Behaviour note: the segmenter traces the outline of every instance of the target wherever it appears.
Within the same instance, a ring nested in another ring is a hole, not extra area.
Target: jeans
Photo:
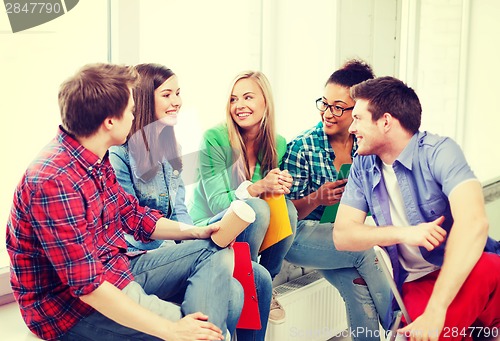
[[[293,237],[296,229],[297,219],[297,212],[292,202],[287,200],[287,208],[293,234],[277,243],[265,250],[260,255],[260,265],[267,269],[267,276],[263,271],[262,267],[258,267],[256,272],[257,264],[253,264],[255,283],[258,296],[259,306],[259,311],[262,327],[260,331],[238,329],[237,332],[238,341],[257,340],[264,340],[269,316],[272,293],[272,283],[269,281],[276,276],[280,271],[284,257],[293,241]],[[256,212],[256,220],[245,229],[236,239],[236,241],[249,243],[252,262],[258,262],[259,250],[270,222],[270,211],[269,206],[264,200],[257,198],[252,198],[245,201]],[[227,210],[224,210],[210,219],[209,224],[220,221]]]
[[[131,259],[131,268],[135,278],[136,286],[129,284],[123,291],[135,301],[162,316],[175,321],[185,315],[200,311],[209,316],[209,321],[221,328],[224,336],[227,330],[233,334],[243,306],[243,290],[238,281],[233,278],[234,256],[231,249],[221,249],[209,240],[194,240],[179,244],[157,249]],[[157,338],[123,326],[109,319],[97,311],[82,320],[66,333],[60,340],[118,340],[122,341],[143,340],[159,340]],[[179,303],[179,306],[169,302]]]
[[[263,199],[257,198],[250,198],[245,201],[255,211],[256,217],[255,221],[246,228],[235,240],[239,242],[246,242],[249,244],[252,261],[257,262],[258,260],[260,246],[261,246],[268,228],[270,221],[270,210],[269,206]],[[283,260],[288,250],[292,244],[297,224],[297,212],[295,207],[291,201],[286,200],[287,208],[292,230],[292,235],[269,247],[260,254],[260,259],[259,263],[267,269],[273,279],[280,271]],[[225,210],[212,218],[209,222],[209,224],[219,221],[227,210]]]
[[[242,329],[238,328],[236,331],[237,337],[237,341],[264,341],[265,338],[270,310],[270,306],[272,295],[272,282],[268,271],[260,265],[252,261],[252,265],[257,294],[259,312],[261,323],[261,329],[259,330]]]
[[[298,224],[295,239],[286,256],[287,261],[300,266],[317,269],[327,281],[336,287],[345,301],[349,326],[354,340],[378,340],[379,322],[379,317],[384,328],[388,328],[392,321],[392,298],[389,286],[372,249],[362,252],[337,251],[333,242],[333,229],[331,223],[320,223],[314,220],[300,220]]]

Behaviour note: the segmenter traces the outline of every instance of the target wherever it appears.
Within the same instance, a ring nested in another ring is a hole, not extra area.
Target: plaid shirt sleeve
[[[119,217],[120,222],[116,228],[122,230],[126,233],[133,235],[135,239],[145,242],[150,241],[150,238],[156,227],[157,220],[163,217],[163,213],[158,210],[149,208],[145,206],[141,206],[136,196],[129,193],[124,189],[118,181],[115,172],[108,159],[104,163],[102,171],[106,182],[105,187],[107,193],[104,212],[108,217],[107,221],[114,221],[110,215],[115,215]],[[117,212],[112,214],[109,209],[112,207],[117,208]]]
[[[287,149],[282,162],[281,168],[288,171],[293,176],[293,183],[290,192],[287,196],[290,199],[299,199],[307,195],[308,184],[309,180],[310,166],[304,154],[303,144],[301,140],[295,139],[288,144]]]
[[[126,192],[120,187],[118,197],[118,205],[120,208],[120,214],[122,226],[125,232],[133,235],[135,239],[143,242],[147,242],[151,240],[150,238],[156,227],[156,222],[163,216],[162,212],[155,209],[152,209],[146,206],[140,206],[138,199],[134,196]]]

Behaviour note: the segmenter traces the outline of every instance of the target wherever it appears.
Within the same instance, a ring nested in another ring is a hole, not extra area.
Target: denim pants
[[[262,244],[270,222],[270,210],[269,206],[263,199],[257,198],[251,198],[244,201],[255,211],[256,217],[255,221],[246,228],[235,240],[239,242],[246,242],[249,244],[252,261],[258,262],[268,270],[272,279],[280,272],[284,258],[293,241],[297,223],[297,212],[295,207],[291,201],[286,200],[288,214],[293,232],[292,235],[269,247],[260,254],[260,261],[258,260],[260,247]],[[212,218],[209,222],[209,224],[219,221],[227,210],[225,210]]]
[[[379,340],[379,314],[382,325],[386,328],[392,323],[392,298],[389,286],[372,249],[362,252],[337,251],[333,242],[332,223],[320,223],[314,220],[300,220],[298,224],[296,235],[294,241],[285,258],[290,262],[297,265],[317,269],[327,281],[336,287],[345,301],[350,332],[350,336],[355,340]],[[364,279],[366,285],[360,283],[360,278]]]
[[[237,341],[264,341],[265,338],[270,310],[270,306],[272,295],[272,282],[268,271],[258,263],[252,262],[252,266],[253,270],[258,302],[259,313],[261,322],[261,330],[256,330],[244,329],[238,328],[236,331]]]
[[[200,311],[209,316],[209,321],[221,328],[224,336],[227,330],[234,332],[243,304],[243,290],[238,281],[233,278],[234,256],[231,249],[220,249],[210,240],[196,240],[157,249],[131,259],[131,268],[135,278],[136,285],[129,284],[123,291],[130,297],[140,304],[160,315],[174,321],[185,315]],[[118,340],[122,341],[143,340],[160,340],[157,338],[120,325],[97,312],[95,312],[82,320],[66,333],[60,340]],[[175,306],[172,302],[180,304]]]
[[[280,271],[284,257],[293,241],[293,234],[265,250],[260,255],[260,266],[254,263],[258,261],[259,254],[259,250],[270,222],[270,212],[269,205],[263,200],[259,198],[252,198],[245,201],[256,212],[256,220],[245,229],[236,239],[236,241],[248,243],[250,247],[251,259],[252,257],[256,288],[258,296],[260,317],[262,326],[261,331],[237,329],[237,335],[238,341],[264,340],[269,316],[272,293],[272,286],[271,279],[275,277]],[[289,217],[293,232],[295,232],[297,221],[297,212],[292,202],[287,200],[287,205]],[[209,222],[209,224],[219,221],[227,210],[224,210],[212,218]],[[268,272],[267,277],[262,271]]]

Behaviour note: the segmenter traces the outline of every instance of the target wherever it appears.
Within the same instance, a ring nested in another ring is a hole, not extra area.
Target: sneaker
[[[274,289],[273,292],[270,309],[269,320],[271,323],[276,324],[281,324],[285,322],[285,311],[283,307],[281,305],[276,298],[277,294],[277,293]]]

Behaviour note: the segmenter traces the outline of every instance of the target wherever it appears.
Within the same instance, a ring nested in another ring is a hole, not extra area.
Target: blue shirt
[[[441,227],[449,233],[454,222],[450,207],[449,196],[453,189],[465,181],[476,179],[466,160],[464,155],[458,144],[451,139],[424,132],[417,132],[392,165],[396,175],[404,203],[405,211],[408,220],[412,226],[432,221],[441,216],[446,217]],[[375,155],[357,156],[354,160],[344,194],[341,199],[341,203],[372,214],[373,218],[378,226],[392,225],[388,194],[384,182],[381,169],[381,160]],[[425,259],[431,263],[441,267],[443,261],[446,241],[430,252],[420,246],[420,251]],[[400,285],[404,282],[406,275],[403,269],[399,265],[396,245],[387,248],[394,268],[394,275]],[[486,251],[499,252],[498,244],[489,238]]]
[[[138,199],[141,206],[146,206],[161,211],[166,218],[192,225],[192,220],[189,215],[185,203],[185,187],[180,174],[177,170],[174,170],[168,161],[164,159],[149,180],[145,180],[136,176],[136,165],[133,158],[129,157],[128,142],[120,146],[115,146],[110,148],[109,159],[115,171],[117,179],[126,192],[133,195]],[[130,235],[125,235],[127,242],[135,248],[142,250],[151,250],[159,247],[164,242],[161,240],[156,240],[146,243],[136,240]]]
[[[337,171],[334,166],[335,154],[328,140],[328,137],[324,131],[323,123],[319,122],[317,125],[301,134],[288,143],[286,152],[283,158],[281,169],[286,170],[293,176],[293,184],[287,197],[292,200],[299,199],[317,191],[325,182],[332,182],[337,180]],[[325,207],[321,205],[312,211],[305,219],[310,220],[320,220]],[[355,137],[351,154],[353,157],[357,149],[357,143]]]

